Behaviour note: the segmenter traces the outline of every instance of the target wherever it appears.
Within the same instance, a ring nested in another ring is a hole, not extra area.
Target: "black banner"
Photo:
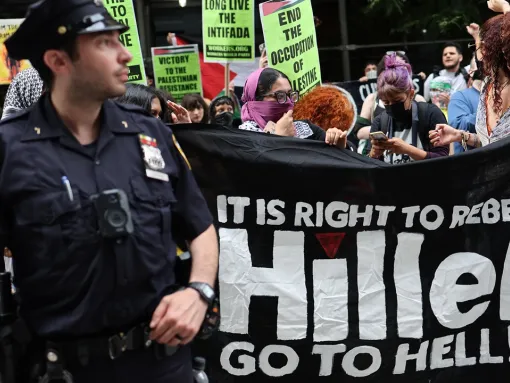
[[[377,80],[373,79],[366,82],[354,81],[335,83],[335,85],[343,88],[349,92],[352,96],[355,102],[358,109],[358,113],[360,113],[364,102],[367,97],[371,94],[377,91]],[[419,76],[415,75],[413,78],[413,83],[417,94],[424,95],[424,82]]]
[[[174,129],[216,219],[220,242],[219,288],[222,318],[221,331],[203,347],[213,382],[263,382],[276,380],[285,382],[507,382],[509,374],[510,272],[509,236],[510,228],[510,143],[506,141],[455,157],[392,166],[317,142],[214,127],[188,126]]]

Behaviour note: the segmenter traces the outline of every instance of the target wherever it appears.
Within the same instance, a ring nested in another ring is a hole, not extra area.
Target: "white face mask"
[[[367,72],[367,77],[369,80],[372,79],[377,79],[377,70],[371,70]]]

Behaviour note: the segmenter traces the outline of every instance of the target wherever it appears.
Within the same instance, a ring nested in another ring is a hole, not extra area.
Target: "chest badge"
[[[143,155],[144,164],[146,169],[146,173],[149,178],[153,178],[168,182],[168,175],[162,171],[166,165],[162,155],[161,151],[158,147],[155,139],[145,135],[139,135],[140,143]]]

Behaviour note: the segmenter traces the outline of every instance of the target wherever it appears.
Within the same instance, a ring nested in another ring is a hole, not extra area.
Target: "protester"
[[[283,136],[323,141],[330,145],[345,149],[347,142],[347,134],[336,128],[330,129],[326,132],[319,127],[306,121],[294,121],[293,116],[294,104],[299,100],[299,93],[292,90],[288,77],[283,73],[272,68],[260,68],[248,77],[242,98],[244,104],[242,108],[242,117],[243,123],[239,128],[245,130],[268,133]]]
[[[452,85],[452,94],[456,92],[467,88],[467,82],[466,80],[468,76],[467,71],[461,65],[463,58],[461,46],[457,43],[453,42],[449,42],[444,45],[442,57],[443,68],[437,66],[434,71],[427,79],[424,86],[424,90],[425,100],[430,101],[432,97],[430,93],[432,82],[435,78],[440,76],[449,78]],[[443,102],[448,105],[449,98]]]
[[[480,99],[480,94],[482,87],[482,77],[479,70],[477,69],[475,57],[473,57],[470,67],[470,73],[471,79],[469,88],[458,92],[453,95],[449,104],[448,109],[449,123],[453,128],[473,134],[477,133],[475,128],[477,111]],[[461,144],[457,142],[454,145],[454,152],[456,155],[465,151]]]
[[[356,107],[351,95],[343,89],[332,85],[323,85],[315,88],[298,101],[295,106],[293,115],[296,120],[307,120],[327,131],[333,128],[337,128],[343,131],[348,131],[353,128],[357,115]]]
[[[453,142],[461,143],[464,148],[485,146],[491,143],[496,142],[510,135],[510,90],[508,86],[510,79],[510,13],[491,18],[484,24],[480,33],[480,40],[476,53],[481,66],[481,72],[485,80],[485,84],[482,90],[476,118],[476,134],[459,130],[445,124],[438,126],[436,130],[430,133],[431,141],[436,145],[447,145]]]
[[[360,82],[366,82],[371,79],[377,79],[377,63],[370,61],[365,66],[364,72],[364,76],[359,79]]]
[[[144,109],[149,114],[156,118],[162,119],[165,114],[167,106],[158,96],[154,91],[154,90],[144,85],[138,84],[126,84],[126,91],[124,95],[115,100],[121,103],[137,105]]]
[[[206,102],[203,97],[198,94],[188,94],[183,97],[181,104],[189,113],[193,123],[208,123],[209,119],[208,112],[208,107]]]
[[[29,68],[22,71],[15,76],[8,88],[4,103],[2,118],[3,119],[17,112],[28,108],[38,101],[43,92],[44,84],[37,70],[33,68]]]
[[[448,147],[432,147],[427,133],[435,128],[437,124],[446,122],[444,115],[435,105],[424,103],[418,103],[414,101],[415,91],[411,75],[411,66],[398,59],[395,53],[385,58],[386,69],[378,78],[378,95],[385,105],[385,111],[375,119],[372,125],[371,133],[382,132],[386,135],[387,139],[377,140],[371,137],[372,148],[370,152],[370,157],[379,159],[392,164],[405,163],[439,157],[448,155]]]
[[[210,106],[209,114],[210,116],[210,123],[218,125],[228,127],[232,127],[234,118],[234,101],[229,97],[225,96],[221,96],[213,100]]]
[[[385,109],[384,105],[378,96],[377,92],[374,92],[367,97],[363,104],[362,109],[359,115],[355,126],[352,132],[351,136],[354,136],[352,140],[353,141],[359,140],[358,151],[363,154],[367,154],[370,149],[369,136],[371,125],[375,118],[381,114]],[[396,54],[397,60],[411,65],[409,59],[404,51],[396,51],[394,52],[390,51],[386,54]],[[377,69],[377,77],[385,70],[385,60],[387,55],[385,55],[378,64]],[[415,101],[420,102],[425,102],[425,100],[420,94],[415,94]],[[424,72],[419,75],[425,77]]]

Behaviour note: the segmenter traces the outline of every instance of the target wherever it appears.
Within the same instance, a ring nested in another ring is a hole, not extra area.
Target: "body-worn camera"
[[[105,238],[116,238],[125,236],[133,232],[133,226],[129,203],[126,193],[124,191],[117,189],[103,191],[102,193],[92,196],[91,199],[94,203],[98,218],[98,224],[101,235]]]

